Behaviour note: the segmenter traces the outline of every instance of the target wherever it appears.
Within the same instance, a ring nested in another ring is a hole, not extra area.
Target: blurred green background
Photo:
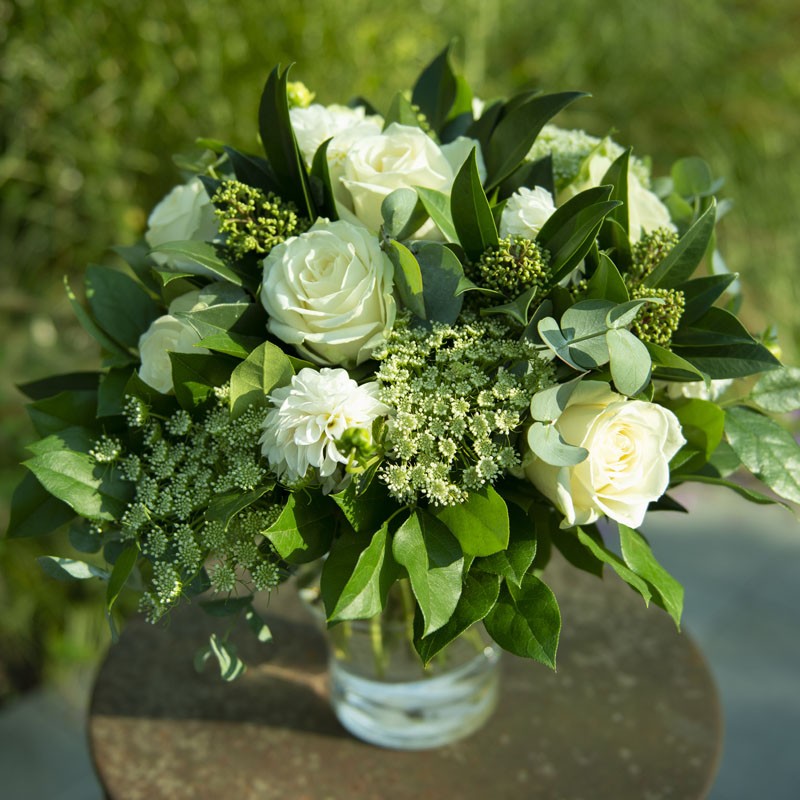
[[[14,383],[96,365],[96,351],[71,318],[61,282],[62,274],[77,276],[88,261],[107,261],[110,244],[130,244],[142,234],[149,210],[179,179],[170,155],[190,150],[195,136],[210,136],[255,152],[257,101],[266,75],[275,63],[296,63],[291,77],[304,81],[324,104],[363,95],[385,110],[395,90],[409,87],[418,72],[452,37],[458,37],[462,68],[479,96],[489,98],[536,86],[549,90],[582,89],[594,94],[558,121],[634,145],[638,155],[652,155],[655,175],[664,173],[678,156],[702,155],[727,182],[723,193],[736,204],[722,226],[721,246],[731,269],[741,273],[750,298],[742,315],[754,331],[778,322],[785,359],[795,361],[800,348],[796,262],[800,254],[800,148],[800,7],[795,0],[663,0],[659,4],[617,0],[464,0],[456,5],[434,0],[389,4],[372,1],[248,0],[179,0],[161,7],[139,0],[0,0],[0,312],[0,527],[6,529],[9,500],[26,444],[33,436]],[[97,658],[107,639],[97,586],[57,584],[40,576],[34,557],[63,545],[46,541],[0,541],[0,702],[44,679],[57,680]]]

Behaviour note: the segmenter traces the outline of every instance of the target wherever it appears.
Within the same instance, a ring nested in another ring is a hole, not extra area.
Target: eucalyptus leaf
[[[532,417],[536,420],[544,422],[549,422],[558,418],[565,408],[572,394],[579,384],[580,378],[538,391],[532,398],[530,408]]]
[[[416,251],[416,255],[422,280],[425,311],[425,320],[453,324],[457,321],[463,304],[463,296],[459,293],[464,277],[463,267],[453,251],[438,243],[431,242],[420,245]]]
[[[528,445],[533,453],[544,462],[551,465],[560,467],[577,465],[585,460],[588,456],[588,451],[584,448],[568,444],[561,436],[558,430],[551,424],[546,425],[541,422],[535,422],[528,428],[527,439]]]
[[[397,239],[405,239],[412,235],[423,223],[427,217],[427,213],[415,190],[409,188],[401,187],[389,193],[384,199],[381,205],[384,232],[387,236]]]
[[[644,344],[628,330],[620,328],[608,330],[606,337],[609,352],[611,376],[618,391],[630,397],[639,394],[650,381],[651,371],[651,360],[648,350]]]

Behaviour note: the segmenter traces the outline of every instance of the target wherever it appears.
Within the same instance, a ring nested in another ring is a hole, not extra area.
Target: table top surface
[[[543,576],[559,598],[564,623],[556,671],[504,653],[499,709],[482,729],[464,740],[434,750],[414,752],[384,750],[354,739],[339,725],[328,702],[325,641],[288,586],[273,595],[265,616],[273,632],[273,642],[261,644],[243,630],[234,638],[249,670],[234,683],[223,683],[209,665],[206,674],[195,673],[191,658],[212,631],[224,632],[227,620],[210,618],[195,608],[173,614],[168,630],[137,620],[130,623],[98,674],[90,711],[89,737],[97,774],[112,800],[174,800],[231,797],[264,800],[435,800],[451,798],[533,798],[544,800],[692,800],[706,796],[717,768],[721,743],[721,716],[715,686],[701,653],[659,608],[645,609],[640,597],[611,574],[600,580],[556,561]]]

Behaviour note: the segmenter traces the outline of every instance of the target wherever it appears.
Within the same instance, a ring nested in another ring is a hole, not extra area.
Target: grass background
[[[479,96],[487,98],[536,86],[549,90],[582,89],[594,94],[558,121],[633,144],[639,155],[652,155],[656,176],[678,157],[701,154],[727,182],[723,193],[736,204],[722,226],[721,246],[731,269],[741,273],[749,298],[742,316],[754,331],[777,322],[785,358],[796,363],[800,345],[796,265],[800,252],[800,148],[800,6],[793,0],[664,0],[660,4],[617,0],[466,0],[457,6],[436,0],[392,4],[355,0],[343,4],[326,0],[216,0],[179,0],[159,8],[142,0],[0,0],[0,374],[0,527],[6,528],[9,500],[27,441],[34,438],[14,383],[95,365],[96,351],[73,321],[62,290],[61,275],[78,276],[87,262],[109,260],[108,246],[132,243],[142,234],[149,209],[180,179],[170,155],[190,150],[195,136],[211,136],[255,152],[257,99],[273,64],[295,62],[292,77],[304,81],[324,104],[363,95],[385,110],[395,90],[409,86],[421,68],[453,37],[459,37],[462,68]],[[0,540],[0,701],[44,679],[59,679],[75,665],[94,660],[107,637],[98,600],[100,587],[59,585],[40,576],[34,556],[61,548],[58,534],[39,542]]]

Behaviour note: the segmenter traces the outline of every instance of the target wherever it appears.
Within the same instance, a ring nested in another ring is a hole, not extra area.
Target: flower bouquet
[[[121,591],[140,592],[140,609],[153,623],[193,596],[213,615],[242,614],[262,641],[271,634],[252,602],[313,563],[315,602],[343,652],[363,624],[375,663],[386,672],[388,639],[399,637],[434,674],[459,641],[491,666],[496,646],[555,668],[561,621],[557,600],[542,576],[553,548],[576,568],[599,574],[608,566],[635,591],[681,621],[682,588],[657,562],[640,528],[648,510],[681,509],[668,490],[689,480],[727,487],[755,502],[800,501],[800,448],[773,416],[800,407],[800,373],[780,365],[771,340],[752,336],[738,320],[739,289],[715,248],[715,226],[725,208],[713,198],[721,184],[697,157],[677,161],[668,177],[652,179],[648,162],[612,140],[554,126],[550,120],[584,94],[527,92],[488,104],[475,99],[445,50],[426,67],[410,92],[398,92],[384,116],[361,99],[349,106],[314,104],[312,94],[277,67],[268,77],[258,110],[261,156],[205,139],[197,161],[181,160],[187,178],[152,210],[143,242],[116,250],[130,268],[88,267],[83,305],[66,285],[78,320],[103,348],[99,371],[51,377],[22,387],[39,436],[13,501],[10,536],[34,536],[70,523],[70,541],[86,558],[46,557],[41,564],[52,577],[104,580],[111,627]],[[244,669],[229,638],[214,635],[198,656],[198,666],[215,657],[226,680]],[[769,494],[729,479],[742,466],[767,485]],[[398,624],[388,632],[374,625],[382,614]],[[482,716],[492,703],[485,683]],[[461,735],[471,728],[460,723],[448,735]]]

